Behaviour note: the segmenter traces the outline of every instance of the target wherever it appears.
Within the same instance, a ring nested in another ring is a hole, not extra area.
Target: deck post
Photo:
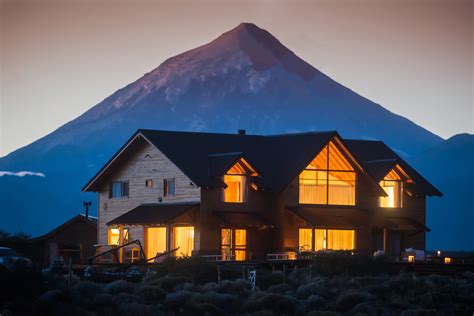
[[[388,237],[388,230],[389,229],[385,228],[383,230],[383,250],[386,255],[388,251],[388,242],[389,244]]]

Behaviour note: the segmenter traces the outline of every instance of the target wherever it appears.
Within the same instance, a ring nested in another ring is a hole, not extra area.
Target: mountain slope
[[[474,135],[466,134],[459,134],[424,152],[412,160],[413,165],[424,174],[429,175],[430,181],[438,187],[444,194],[441,199],[428,199],[427,204],[428,209],[427,216],[428,225],[433,231],[429,233],[427,247],[431,249],[474,250],[474,239],[470,235],[474,221],[474,204],[473,200],[474,194]]]
[[[10,154],[0,160],[0,170],[14,171],[29,170],[42,172],[47,176],[42,179],[5,177],[0,177],[0,190],[7,193],[0,196],[0,204],[10,216],[0,223],[0,228],[25,230],[34,234],[41,233],[77,213],[81,200],[91,198],[80,194],[80,188],[101,166],[122,143],[138,128],[148,128],[190,131],[234,132],[244,127],[249,133],[264,134],[317,130],[338,130],[343,137],[373,139],[382,139],[404,156],[413,155],[439,143],[442,139],[403,117],[394,114],[339,84],[299,58],[269,33],[252,24],[244,23],[207,44],[168,59],[158,67],[141,78],[116,92],[79,117],[39,140]],[[39,213],[46,221],[23,222],[19,219],[34,219]],[[28,191],[28,199],[23,195]]]

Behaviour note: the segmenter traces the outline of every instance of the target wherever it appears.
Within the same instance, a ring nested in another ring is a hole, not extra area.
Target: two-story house
[[[223,259],[245,260],[263,258],[269,253],[328,250],[351,250],[368,254],[380,249],[397,256],[403,248],[424,249],[426,232],[426,196],[442,196],[440,192],[381,141],[343,140],[337,132],[315,132],[269,136],[247,135],[244,130],[236,134],[229,134],[138,130],[126,143],[85,186],[83,191],[98,192],[98,244],[103,246],[120,245],[131,239],[140,239],[149,258],[173,248],[177,256],[204,255],[221,255]]]

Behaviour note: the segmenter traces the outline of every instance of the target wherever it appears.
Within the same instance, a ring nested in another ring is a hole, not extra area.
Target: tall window
[[[379,206],[389,208],[398,208],[402,207],[403,203],[403,182],[401,178],[395,170],[391,170],[380,183],[380,186],[383,188],[387,195],[386,197],[379,197]]]
[[[331,141],[301,173],[299,177],[299,202],[303,204],[319,204],[342,205],[355,205],[355,196],[356,174],[351,165],[344,156]]]
[[[224,260],[230,260],[234,258],[238,261],[246,260],[247,240],[247,231],[244,229],[238,229],[222,228],[221,231],[221,252]]]
[[[313,229],[309,228],[299,228],[299,245],[300,251],[310,251],[312,248],[313,239],[312,239],[314,234],[314,251],[323,250],[351,250],[355,249],[355,230],[329,229],[314,229],[314,233],[313,235]]]
[[[247,184],[247,173],[244,167],[240,163],[236,163],[224,176],[223,179],[227,187],[224,190],[223,196],[224,202],[239,203],[246,202],[247,198],[247,193],[248,189]]]
[[[186,257],[191,256],[194,249],[194,226],[181,226],[173,228],[173,248],[180,248],[176,252],[177,257]]]
[[[153,258],[158,254],[166,252],[167,248],[166,246],[167,242],[167,231],[166,227],[148,227],[146,231],[146,238],[147,258]]]
[[[171,179],[164,179],[164,196],[174,196],[175,194],[175,179],[173,178]]]
[[[113,198],[128,197],[129,195],[129,182],[127,181],[115,181],[109,184],[109,198]]]

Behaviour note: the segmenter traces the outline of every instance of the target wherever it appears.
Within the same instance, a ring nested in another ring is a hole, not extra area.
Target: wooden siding
[[[192,181],[158,149],[143,140],[138,140],[143,143],[139,148],[132,153],[122,153],[129,155],[125,163],[114,170],[102,186],[99,192],[98,202],[99,200],[98,244],[105,245],[108,243],[108,228],[106,223],[123,214],[144,203],[158,203],[161,196],[164,203],[177,202],[200,202],[200,189],[194,184],[191,185]],[[115,198],[109,198],[109,183],[113,181],[129,181],[129,197]],[[175,196],[163,196],[164,179],[170,178],[175,178]],[[142,226],[134,226],[129,229],[130,241],[137,238],[144,242],[144,230]],[[153,179],[153,187],[146,187],[146,179]]]

